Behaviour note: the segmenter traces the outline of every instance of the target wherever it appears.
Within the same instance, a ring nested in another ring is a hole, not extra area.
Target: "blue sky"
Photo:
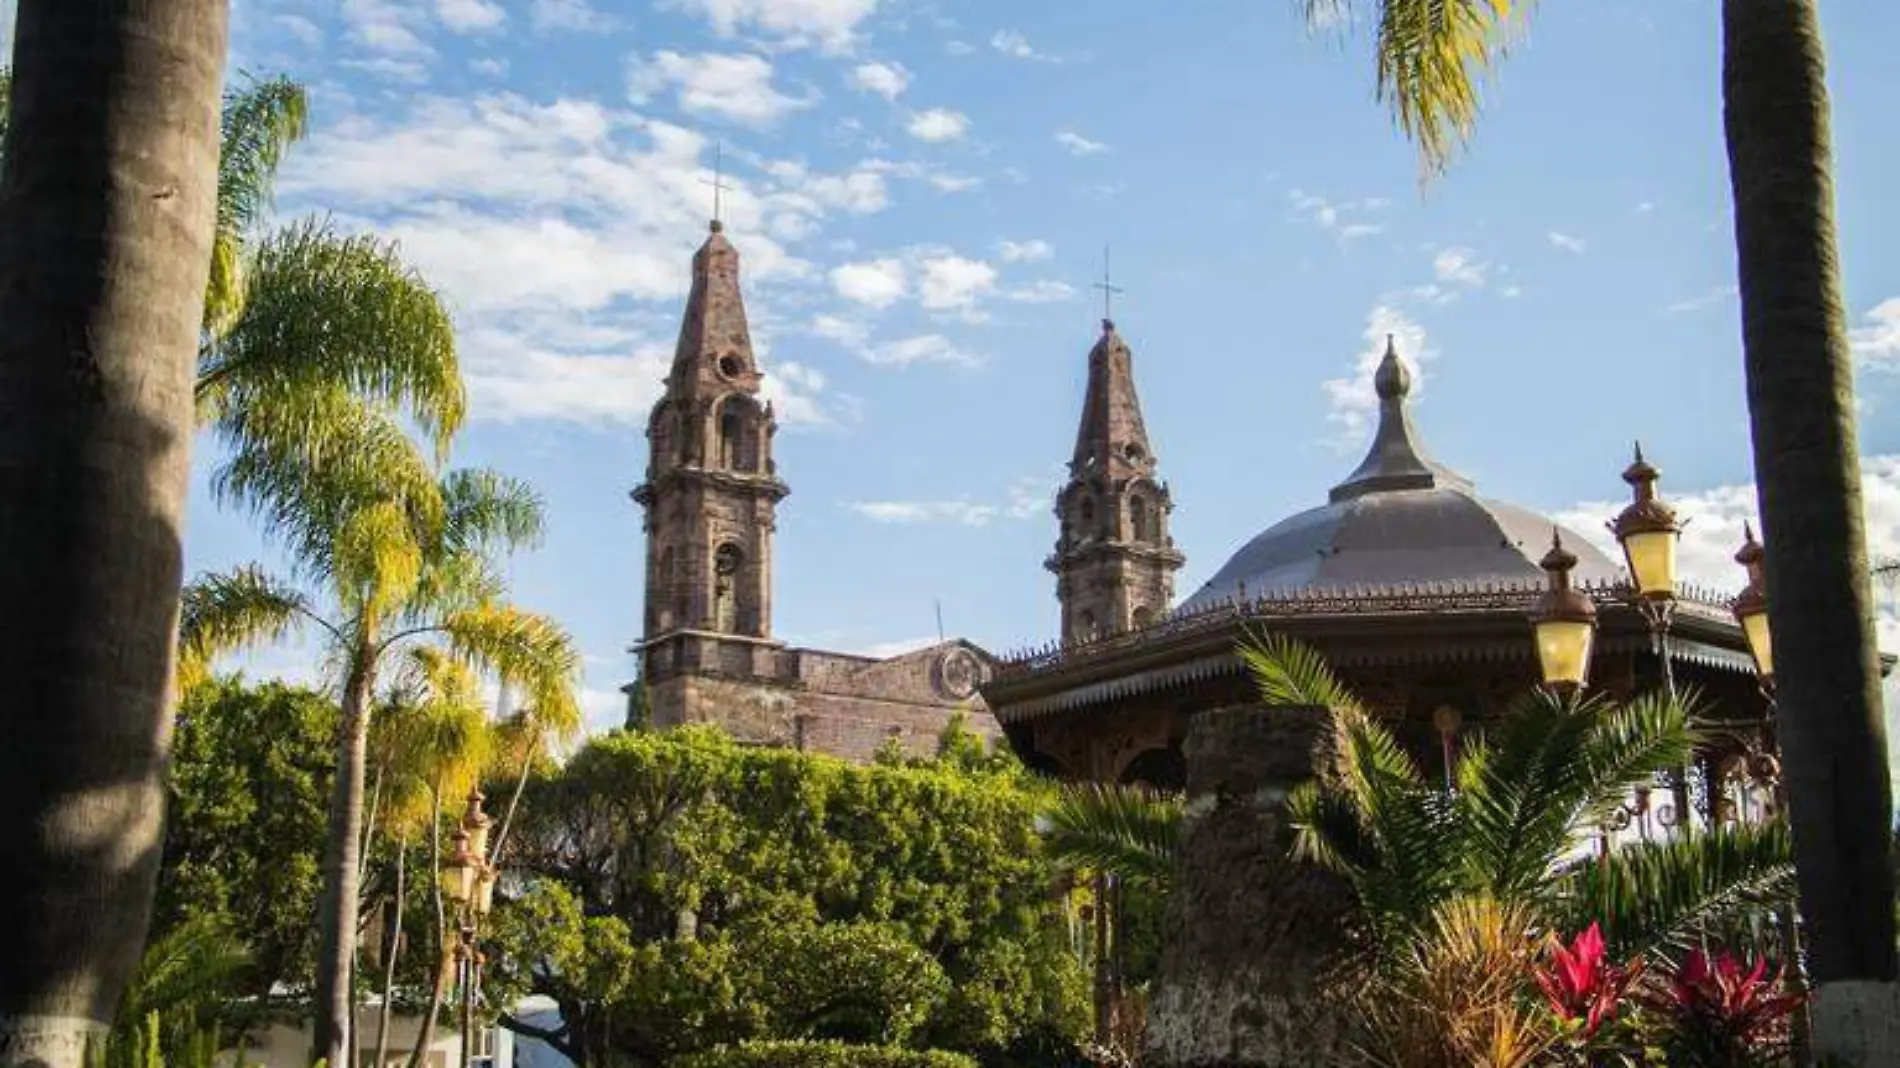
[[[451,299],[475,407],[455,461],[500,467],[539,486],[551,511],[548,545],[512,565],[518,600],[563,619],[588,651],[588,704],[596,724],[614,723],[640,622],[642,534],[629,492],[645,467],[643,422],[669,356],[692,251],[705,232],[715,142],[724,145],[728,226],[742,254],[753,326],[780,410],[779,467],[791,486],[777,540],[776,632],[787,641],[856,650],[890,649],[935,636],[935,602],[949,631],[1001,651],[1054,633],[1053,580],[1039,566],[1056,535],[1048,504],[1073,440],[1106,243],[1153,441],[1173,491],[1185,596],[1254,532],[1323,495],[1359,459],[1376,341],[1391,329],[1418,371],[1419,419],[1431,449],[1493,495],[1553,512],[1594,533],[1625,490],[1616,477],[1636,436],[1665,470],[1664,490],[1695,515],[1684,549],[1692,576],[1734,586],[1732,551],[1752,502],[1720,110],[1717,0],[1551,0],[1492,84],[1480,136],[1447,176],[1422,187],[1413,154],[1373,99],[1367,37],[1303,30],[1289,0],[1208,0],[1171,4],[1053,0],[235,0],[233,67],[293,75],[313,90],[313,129],[283,178],[280,215],[317,213],[394,238]],[[1900,551],[1900,200],[1900,145],[1889,135],[1900,104],[1900,7],[1843,1],[1827,5],[1843,259],[1860,372],[1871,538],[1878,551]],[[188,537],[193,570],[271,556],[245,518],[216,511],[199,487]],[[297,652],[278,652],[258,666],[307,675]]]

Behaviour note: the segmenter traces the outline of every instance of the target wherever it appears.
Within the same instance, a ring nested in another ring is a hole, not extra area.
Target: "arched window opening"
[[[1147,542],[1153,537],[1151,507],[1146,498],[1138,494],[1132,494],[1128,499],[1129,527],[1129,539],[1135,542]]]
[[[756,409],[750,399],[742,396],[731,396],[720,407],[717,427],[719,465],[722,469],[743,472],[756,472],[759,468],[759,439]]]
[[[663,402],[654,409],[651,416],[648,431],[650,456],[655,467],[671,462],[676,455],[674,442],[676,423],[669,405]]]
[[[1131,615],[1133,629],[1146,628],[1153,620],[1153,610],[1146,606],[1139,606],[1134,609]]]
[[[1091,611],[1083,610],[1078,613],[1075,620],[1073,640],[1077,642],[1086,642],[1093,641],[1098,635],[1098,626],[1094,615]]]
[[[1079,520],[1077,534],[1078,540],[1084,540],[1092,536],[1096,528],[1096,516],[1093,498],[1084,496],[1078,510]]]
[[[715,629],[722,632],[732,632],[736,630],[737,618],[737,578],[744,561],[744,553],[736,544],[728,543],[721,546],[715,553],[714,566],[714,617]]]

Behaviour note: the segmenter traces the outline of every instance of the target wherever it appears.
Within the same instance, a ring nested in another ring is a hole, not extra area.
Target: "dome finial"
[[[1395,400],[1402,399],[1409,395],[1411,380],[1410,372],[1398,354],[1394,335],[1388,332],[1386,349],[1374,376],[1375,391],[1382,400]]]

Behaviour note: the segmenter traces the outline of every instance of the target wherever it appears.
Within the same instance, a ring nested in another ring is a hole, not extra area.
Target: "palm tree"
[[[579,661],[568,635],[549,619],[509,606],[492,556],[538,541],[543,521],[538,500],[526,486],[488,471],[456,471],[439,478],[392,418],[345,398],[329,416],[347,424],[320,441],[291,442],[269,436],[235,457],[216,485],[221,495],[249,504],[288,549],[302,584],[271,577],[255,567],[201,578],[188,590],[180,653],[195,671],[220,652],[276,638],[304,624],[320,630],[341,689],[338,764],[323,866],[314,1056],[340,1064],[353,1001],[347,984],[357,927],[359,866],[371,699],[386,658],[420,642],[438,642],[454,659],[489,670],[549,708],[572,706]]]
[[[377,755],[377,777],[384,801],[383,829],[397,844],[392,913],[394,920],[385,940],[383,991],[376,1040],[376,1065],[385,1063],[405,897],[408,842],[421,828],[428,830],[430,849],[427,871],[432,873],[441,865],[441,823],[449,802],[475,788],[496,736],[479,693],[478,680],[467,664],[453,658],[437,645],[420,645],[406,649],[396,684],[371,721],[372,749]],[[417,1056],[428,1048],[450,972],[447,917],[438,880],[430,879],[436,918],[434,930],[437,963],[429,1002],[415,1045]]]
[[[1290,798],[1296,854],[1342,876],[1355,890],[1372,942],[1387,958],[1426,937],[1445,903],[1466,897],[1528,908],[1549,929],[1573,932],[1597,920],[1611,946],[1626,954],[1675,948],[1713,924],[1786,895],[1792,875],[1785,833],[1777,827],[1737,827],[1655,843],[1630,843],[1593,858],[1576,858],[1578,850],[1630,792],[1687,760],[1700,736],[1691,723],[1692,702],[1645,694],[1621,706],[1600,697],[1560,696],[1539,688],[1522,698],[1482,740],[1464,749],[1452,791],[1427,774],[1311,648],[1278,636],[1251,639],[1240,651],[1265,703],[1320,706],[1333,708],[1345,740],[1341,775],[1301,786]]]
[[[229,13],[224,0],[103,5],[21,0],[0,187],[0,736],[0,808],[18,823],[0,844],[0,905],[7,917],[0,945],[0,1027],[8,1063],[78,1064],[88,1038],[110,1024],[147,932],[164,793],[160,777],[168,723],[192,420],[190,379],[215,227],[218,97]]]
[[[1724,102],[1754,463],[1765,535],[1784,765],[1816,993],[1818,1049],[1858,1059],[1892,1059],[1900,1050],[1858,1046],[1872,1037],[1833,1020],[1827,1006],[1842,997],[1841,1019],[1881,1020],[1900,1010],[1900,962],[1890,901],[1895,889],[1887,830],[1893,814],[1863,513],[1850,355],[1835,236],[1829,103],[1816,0],[1723,0]],[[1510,0],[1364,0],[1377,14],[1378,93],[1419,148],[1427,173],[1439,171],[1472,130],[1478,111],[1477,78],[1501,56],[1526,2]],[[1311,21],[1327,22],[1357,6],[1353,0],[1297,0]]]

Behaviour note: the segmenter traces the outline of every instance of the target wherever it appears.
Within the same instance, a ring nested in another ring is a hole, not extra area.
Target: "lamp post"
[[[1560,532],[1553,527],[1552,547],[1539,563],[1547,575],[1547,585],[1532,616],[1542,677],[1545,685],[1557,693],[1574,694],[1586,684],[1596,623],[1596,607],[1589,597],[1572,586],[1570,574],[1579,559],[1562,545]]]
[[[478,925],[492,906],[496,870],[485,857],[491,820],[482,810],[483,795],[477,790],[471,791],[461,824],[450,837],[454,847],[451,856],[442,864],[441,877],[443,893],[454,904],[459,938],[455,953],[458,986],[461,993],[460,1068],[470,1068],[472,1062],[475,989],[479,981],[481,957],[477,943]]]
[[[1648,627],[1666,695],[1673,701],[1677,692],[1666,639],[1676,603],[1677,577],[1677,551],[1681,525],[1674,509],[1658,498],[1655,486],[1661,471],[1647,462],[1637,442],[1632,463],[1621,474],[1632,490],[1632,501],[1609,525],[1623,551],[1631,578],[1635,605]],[[1672,773],[1675,823],[1686,828],[1691,824],[1687,768],[1678,768]]]
[[[1747,583],[1731,604],[1732,611],[1741,629],[1757,671],[1758,681],[1766,705],[1760,749],[1749,757],[1749,770],[1753,777],[1768,786],[1776,816],[1788,819],[1786,789],[1780,768],[1778,738],[1778,704],[1775,697],[1773,647],[1764,566],[1765,552],[1749,523],[1744,524],[1744,542],[1733,558],[1746,570]],[[1784,905],[1778,918],[1782,936],[1784,979],[1789,994],[1801,1000],[1792,1018],[1792,1047],[1796,1066],[1812,1063],[1811,1023],[1805,999],[1806,987],[1801,965],[1797,910],[1792,902]]]

